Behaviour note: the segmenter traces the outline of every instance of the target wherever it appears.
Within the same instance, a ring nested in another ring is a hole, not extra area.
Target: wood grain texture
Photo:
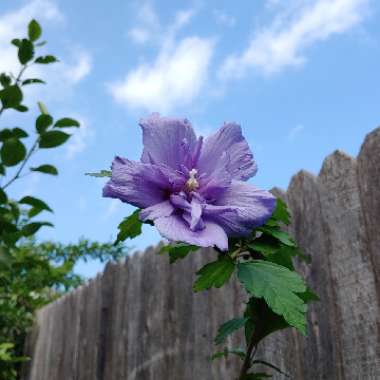
[[[209,248],[191,254],[184,260],[170,266],[167,257],[159,256],[157,247],[131,256],[121,263],[108,264],[103,274],[39,311],[36,322],[27,338],[26,353],[33,359],[23,367],[22,380],[235,380],[240,366],[239,359],[235,358],[210,363],[209,356],[220,347],[214,347],[212,341],[219,325],[230,318],[241,316],[245,297],[235,278],[222,290],[216,289],[194,294],[192,288],[196,271],[206,263],[215,259],[218,254]],[[380,128],[366,137],[357,160],[339,151],[327,157],[318,176],[302,171],[293,177],[286,192],[276,188],[271,191],[288,203],[292,216],[292,223],[289,230],[305,253],[312,257],[311,266],[300,263],[295,264],[307,279],[308,284],[320,295],[321,302],[310,305],[308,316],[308,337],[303,337],[293,329],[274,334],[258,349],[257,358],[271,361],[296,380],[380,380]],[[243,347],[242,332],[228,338],[225,347]],[[285,377],[275,374],[273,379],[279,380]]]

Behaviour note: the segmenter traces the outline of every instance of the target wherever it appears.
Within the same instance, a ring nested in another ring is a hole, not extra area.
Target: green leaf
[[[55,122],[54,127],[62,128],[65,127],[80,127],[80,123],[77,121],[71,118],[62,118]]]
[[[169,260],[170,264],[171,264],[180,259],[182,259],[186,257],[191,252],[199,250],[199,247],[193,245],[189,245],[184,243],[179,243],[177,244],[169,245],[162,247],[159,253],[161,254],[168,253],[169,255]]]
[[[11,77],[5,74],[6,73],[1,73],[0,76],[0,83],[3,87],[7,87],[10,86],[11,82]]]
[[[23,235],[24,236],[29,236],[35,234],[40,228],[44,226],[48,226],[53,227],[53,224],[49,222],[34,222],[27,224],[22,228],[21,232]]]
[[[39,143],[39,147],[42,148],[53,148],[59,146],[63,144],[69,139],[71,135],[61,131],[53,130],[55,131],[48,131],[42,134]]]
[[[223,358],[227,358],[229,354],[232,354],[237,356],[242,360],[244,360],[246,355],[246,354],[245,350],[239,348],[231,349],[226,348],[222,351],[220,351],[213,354],[210,359],[212,361],[216,359]]]
[[[28,33],[29,39],[33,42],[39,39],[42,33],[42,30],[39,24],[36,20],[33,19],[29,24],[28,27]]]
[[[37,101],[37,104],[41,113],[42,114],[46,114],[48,115],[49,113],[46,107],[43,102],[39,101],[38,103]]]
[[[129,238],[131,239],[141,234],[142,230],[142,223],[139,218],[140,209],[139,211],[139,209],[135,211],[131,214],[131,215],[124,219],[118,226],[119,232],[116,239],[115,244],[116,244]]]
[[[12,39],[11,43],[15,46],[18,47],[21,45],[21,40],[19,39]]]
[[[228,281],[235,269],[235,265],[232,259],[227,255],[223,255],[216,261],[210,263],[201,268],[197,273],[198,277],[193,286],[193,290],[196,292],[208,289],[212,287],[220,288],[222,286]]]
[[[309,288],[307,288],[305,292],[296,294],[306,303],[308,303],[316,301],[320,301],[320,297]]]
[[[276,201],[276,207],[274,212],[271,218],[282,222],[287,225],[290,223],[290,215],[286,204],[281,198],[277,198]]]
[[[30,196],[25,196],[18,202],[21,204],[26,204],[31,206],[37,209],[44,210],[51,212],[53,212],[53,210],[43,201],[37,198]]]
[[[18,86],[17,85],[13,85],[5,88],[0,91],[0,97],[2,104],[4,108],[13,108],[18,106],[21,102],[23,98],[23,96],[22,92]]]
[[[33,167],[29,169],[32,171],[35,171],[47,174],[56,175],[58,175],[58,171],[55,166],[47,164],[45,164],[37,167]]]
[[[48,128],[48,127],[52,125],[53,121],[53,118],[48,114],[43,113],[37,117],[36,122],[36,129],[39,134],[41,134],[45,132]]]
[[[45,56],[41,56],[37,58],[36,59],[34,62],[40,64],[49,64],[53,63],[58,62],[58,59],[55,57],[51,55],[47,55]]]
[[[7,128],[0,130],[0,141],[5,141],[12,138],[16,138],[16,139],[20,138],[24,138],[28,137],[28,134],[23,129],[16,127],[17,128],[9,129]]]
[[[262,253],[265,256],[273,254],[280,248],[277,242],[263,241],[262,239],[257,239],[252,242],[247,246],[255,251]]]
[[[286,245],[294,247],[295,245],[294,241],[293,240],[289,235],[289,234],[283,231],[276,227],[264,226],[261,227],[257,230],[272,236],[278,240],[282,243]]]
[[[46,84],[46,82],[40,79],[36,78],[29,78],[31,79],[27,79],[22,82],[22,84],[23,86],[31,84]]]
[[[218,345],[219,344],[223,343],[227,337],[229,335],[243,327],[245,325],[249,318],[236,318],[228,321],[223,324],[219,327],[217,335],[214,340],[214,343]]]
[[[0,190],[0,204],[4,204],[7,203],[8,198],[6,193],[1,187]]]
[[[19,112],[27,112],[29,110],[28,107],[25,106],[25,105],[21,105],[21,104],[13,108]]]
[[[110,177],[112,176],[112,172],[108,170],[101,170],[100,172],[86,173],[84,174],[86,175],[94,177]]]
[[[254,260],[254,261],[238,264],[238,277],[241,282],[247,291],[255,297],[264,299],[270,308],[279,315],[283,316],[288,323],[298,329],[304,334],[306,333],[306,306],[302,299],[297,294],[305,291],[306,287],[302,278],[295,272],[293,272],[286,268],[273,263],[260,260]]]
[[[16,165],[24,159],[26,155],[26,148],[20,140],[16,138],[10,138],[5,141],[2,146],[0,152],[1,159],[4,165],[8,166],[12,166]]]
[[[22,65],[24,65],[32,59],[33,59],[34,53],[34,47],[32,43],[32,42],[27,39],[22,39],[22,40],[19,46],[18,55],[19,60]]]

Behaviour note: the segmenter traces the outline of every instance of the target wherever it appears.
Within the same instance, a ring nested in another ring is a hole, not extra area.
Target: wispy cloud
[[[110,92],[116,101],[130,108],[141,108],[151,111],[169,112],[177,107],[190,104],[199,94],[207,81],[209,65],[214,49],[214,40],[192,36],[177,40],[177,32],[191,20],[195,11],[191,9],[176,13],[175,19],[171,26],[161,31],[160,35],[164,36],[159,40],[159,53],[152,62],[144,63],[129,71],[124,79],[109,84]]]
[[[73,134],[66,146],[66,158],[70,160],[74,158],[79,154],[83,152],[94,137],[95,132],[91,127],[90,129],[89,123],[81,116],[75,118],[80,122],[81,125],[79,129],[70,128],[67,132]]]
[[[255,69],[265,74],[278,72],[289,66],[300,66],[306,61],[305,50],[316,42],[325,40],[334,35],[346,32],[363,21],[367,14],[370,0],[319,0],[312,2],[304,0],[296,3],[295,11],[291,14],[285,10],[281,10],[271,25],[256,33],[251,40],[247,48],[240,54],[228,56],[218,73],[221,79],[238,78],[243,77],[250,69]],[[277,2],[271,1],[272,5]]]
[[[83,51],[79,51],[76,55],[75,63],[68,64],[64,64],[63,73],[65,77],[69,83],[74,84],[78,83],[88,75],[89,75],[92,69],[92,61],[91,57],[88,52]]]
[[[217,23],[221,25],[229,27],[233,27],[236,23],[236,19],[231,15],[227,13],[222,10],[218,9],[214,9],[213,11],[213,15]]]
[[[298,124],[290,130],[287,136],[288,141],[294,141],[299,134],[305,129],[303,125],[299,124]]]

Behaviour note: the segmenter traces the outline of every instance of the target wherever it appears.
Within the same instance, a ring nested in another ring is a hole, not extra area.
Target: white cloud
[[[218,9],[214,9],[213,12],[213,14],[218,24],[229,27],[233,27],[235,25],[236,21],[236,19],[232,16],[223,11]]]
[[[64,17],[54,1],[50,0],[33,0],[21,7],[4,14],[0,15],[0,49],[1,53],[0,66],[0,72],[12,72],[17,75],[20,66],[17,57],[17,49],[9,42],[14,38],[26,36],[28,23],[34,18],[38,19],[44,29],[45,24],[52,23],[56,24],[63,21]],[[70,59],[59,57],[61,62],[53,65],[43,66],[34,65],[27,70],[28,77],[39,77],[44,79],[48,82],[52,82],[50,88],[54,88],[54,93],[64,93],[68,87],[77,83],[91,72],[91,60],[89,54],[82,50],[72,52],[75,53],[75,59]],[[37,86],[26,88],[27,95],[36,94],[40,91]],[[41,54],[46,53],[42,47]],[[46,92],[46,87],[43,91]]]
[[[183,38],[177,42],[176,37],[178,31],[188,23],[194,14],[194,10],[187,10],[178,12],[172,25],[160,34],[165,37],[161,38],[159,52],[156,58],[151,63],[144,63],[129,71],[124,79],[113,83],[109,85],[110,92],[116,101],[131,108],[143,108],[149,111],[157,111],[166,113],[177,107],[190,104],[199,94],[207,81],[209,64],[214,50],[214,40],[195,36]]]
[[[263,29],[254,35],[245,51],[241,54],[228,56],[220,70],[219,75],[221,79],[236,78],[242,77],[251,69],[256,69],[266,74],[278,72],[286,67],[302,65],[306,61],[304,50],[316,42],[325,40],[333,35],[343,33],[360,23],[366,16],[370,0],[319,0],[312,2],[304,0],[298,2],[296,12],[291,15],[285,11],[279,15],[269,27]]]
[[[81,117],[75,117],[81,123],[80,128],[76,129],[77,128],[69,128],[66,132],[73,134],[66,146],[66,158],[70,160],[77,156],[77,155],[81,153],[86,149],[89,142],[93,139],[94,135],[94,131],[89,126],[88,122]]]
[[[298,124],[290,130],[287,137],[289,141],[294,141],[299,134],[305,129],[303,125],[299,124]]]
[[[82,51],[76,54],[76,59],[75,63],[71,64],[64,64],[63,71],[64,76],[69,83],[74,84],[78,83],[90,73],[92,68],[91,57],[87,52]]]
[[[128,35],[133,42],[137,44],[144,44],[152,40],[154,40],[160,35],[158,32],[161,27],[158,16],[156,14],[152,6],[149,2],[144,2],[141,6],[141,3],[138,8],[136,17],[138,26],[134,27],[128,31]]]

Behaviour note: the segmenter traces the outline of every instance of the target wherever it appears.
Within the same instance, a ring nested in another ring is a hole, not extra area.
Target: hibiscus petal
[[[106,197],[116,198],[140,208],[145,208],[167,200],[169,194],[173,189],[174,185],[179,181],[177,173],[173,171],[169,172],[168,168],[156,165],[145,164],[128,160],[120,157],[116,157],[112,165],[112,176],[110,181],[108,181],[103,189],[103,196]]]
[[[173,206],[169,200],[167,200],[146,208],[141,211],[139,215],[140,219],[140,220],[145,221],[149,220],[153,221],[158,218],[161,217],[166,217],[171,215],[175,210]]]
[[[207,205],[204,209],[204,215],[226,228],[229,235],[247,235],[252,229],[264,224],[271,216],[274,210],[276,202],[276,198],[269,192],[258,188],[250,184],[239,181],[232,181],[231,186],[222,194],[214,205]]]
[[[146,119],[139,121],[143,131],[143,140],[144,148],[141,160],[143,163],[164,164],[176,170],[180,170],[182,164],[186,164],[191,161],[197,145],[197,141],[195,133],[190,123],[185,119],[176,119],[160,117],[156,112]]]
[[[225,152],[229,157],[229,161],[227,165],[227,171],[231,174],[233,179],[240,180],[246,180],[255,175],[257,171],[257,167],[250,149],[247,142],[242,134],[241,128],[238,124],[232,123],[227,123],[214,134],[205,139],[202,150],[198,163],[198,167],[202,173],[206,173],[211,176],[217,168],[224,163],[219,160]]]
[[[186,222],[182,218],[180,215],[172,215],[170,216],[156,219],[154,223],[156,227],[162,236],[172,241],[187,243],[202,247],[211,247],[215,246],[222,250],[228,250],[228,239],[226,234],[222,227],[211,221],[205,221],[205,225],[204,229],[196,231],[192,231]]]

